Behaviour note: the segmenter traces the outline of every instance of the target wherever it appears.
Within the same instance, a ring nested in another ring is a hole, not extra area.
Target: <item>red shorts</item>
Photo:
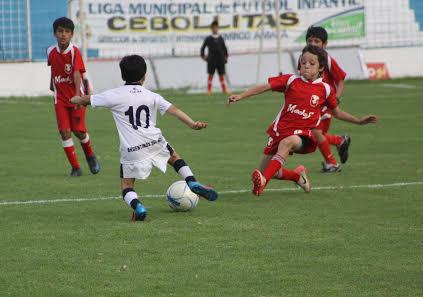
[[[269,133],[269,138],[266,146],[263,151],[264,154],[269,155],[273,155],[277,152],[280,141],[292,135],[298,135],[302,140],[302,146],[300,150],[291,153],[304,154],[313,153],[317,147],[317,143],[314,138],[312,134],[311,130],[292,130],[294,131],[285,132],[281,134],[277,135],[274,133]]]
[[[59,131],[67,131],[82,132],[86,133],[85,114],[87,108],[83,107],[79,109],[75,109],[75,107],[66,106],[62,104],[58,103],[59,104],[55,104],[55,110],[57,123]]]

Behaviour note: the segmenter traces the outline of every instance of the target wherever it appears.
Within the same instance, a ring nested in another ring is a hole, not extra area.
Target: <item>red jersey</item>
[[[343,70],[339,65],[335,59],[328,55],[328,67],[323,73],[323,81],[327,83],[332,87],[336,89],[336,85],[341,81],[345,80],[346,74]]]
[[[276,118],[269,127],[267,131],[270,136],[289,133],[296,130],[309,130],[315,128],[320,122],[321,109],[324,105],[333,110],[337,105],[336,96],[331,87],[320,78],[312,82],[307,81],[305,78],[291,74],[274,77],[270,77],[268,81],[273,91],[283,92],[285,95],[285,101],[283,106]]]
[[[55,104],[60,103],[69,106],[75,105],[68,101],[75,95],[75,85],[73,79],[73,72],[78,71],[83,75],[85,71],[84,63],[78,47],[70,43],[67,49],[62,54],[57,44],[47,48],[47,63],[51,68],[51,77],[54,90]],[[81,94],[84,94],[83,82],[81,82]]]

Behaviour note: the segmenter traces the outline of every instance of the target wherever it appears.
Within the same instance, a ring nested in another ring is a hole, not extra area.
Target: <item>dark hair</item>
[[[328,62],[327,53],[324,49],[311,45],[306,45],[302,51],[302,55],[303,55],[307,52],[317,56],[318,57],[319,67],[319,68],[323,68],[323,70],[327,69],[328,67]]]
[[[147,67],[144,58],[138,55],[131,55],[123,57],[119,64],[121,71],[121,75],[123,80],[128,83],[138,82],[139,81],[143,78],[146,73]]]
[[[326,30],[322,27],[318,26],[310,26],[307,31],[306,36],[306,41],[311,37],[319,38],[323,43],[327,42],[328,38],[328,34]]]
[[[56,19],[53,23],[53,29],[55,34],[59,26],[64,28],[69,29],[73,32],[72,33],[74,32],[74,24],[72,20],[68,18],[64,17],[63,17]]]
[[[215,20],[210,24],[210,27],[218,26],[218,22],[219,21]]]

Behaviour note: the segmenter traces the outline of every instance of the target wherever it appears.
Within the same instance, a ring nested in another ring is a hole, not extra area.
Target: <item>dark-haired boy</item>
[[[209,96],[212,92],[212,83],[214,74],[217,68],[217,70],[223,94],[229,93],[225,81],[225,65],[228,59],[228,52],[223,38],[218,32],[219,27],[217,21],[213,21],[210,27],[212,34],[206,37],[201,48],[201,58],[207,62],[207,69],[208,77],[207,88]],[[208,55],[205,54],[205,50],[206,46],[208,49]]]
[[[74,23],[66,17],[62,17],[55,20],[53,24],[54,34],[58,43],[47,48],[47,62],[51,69],[50,89],[54,92],[54,98],[56,118],[59,132],[62,139],[62,144],[68,160],[72,168],[70,176],[81,176],[82,172],[76,154],[71,132],[79,139],[91,172],[96,175],[100,170],[100,166],[95,155],[90,143],[90,138],[86,128],[85,119],[86,108],[76,108],[76,105],[68,101],[74,96],[88,93],[88,88],[87,81],[83,79],[85,68],[81,54],[77,46],[71,43],[74,29]]]
[[[348,158],[349,148],[351,141],[350,135],[334,135],[328,133],[332,118],[332,111],[326,107],[322,107],[320,126],[313,130],[313,134],[318,142],[318,146],[320,151],[323,156],[325,161],[322,165],[322,172],[327,173],[341,171],[341,166],[337,162],[332,153],[330,145],[335,145],[338,151],[341,163],[345,163]],[[339,102],[344,90],[344,82],[346,74],[334,58],[328,55],[328,68],[323,73],[323,81],[329,84],[336,92],[336,97]],[[308,28],[306,35],[306,43],[321,48],[326,49],[328,41],[328,36],[327,31],[322,27],[312,26]]]
[[[142,86],[145,79],[146,69],[146,64],[143,58],[137,55],[123,57],[120,63],[121,73],[126,85],[94,95],[77,96],[71,99],[71,102],[85,106],[90,104],[94,107],[105,107],[111,110],[117,128],[120,140],[120,160],[121,164],[120,171],[122,196],[125,202],[134,209],[132,219],[134,221],[144,221],[147,212],[143,204],[139,201],[138,196],[134,189],[135,179],[147,179],[154,165],[164,173],[168,162],[176,171],[186,182],[191,191],[211,201],[216,200],[218,195],[214,189],[203,185],[197,181],[189,166],[185,162],[166,141],[161,132],[156,126],[157,110],[162,115],[166,113],[174,116],[193,130],[200,130],[207,127],[207,123],[192,120],[189,116],[156,93],[150,91]]]

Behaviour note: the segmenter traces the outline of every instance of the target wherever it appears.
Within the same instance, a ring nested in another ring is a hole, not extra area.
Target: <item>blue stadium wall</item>
[[[421,0],[410,0],[410,6],[414,11],[416,19],[416,20],[419,24],[421,32],[423,29],[423,1]]]

